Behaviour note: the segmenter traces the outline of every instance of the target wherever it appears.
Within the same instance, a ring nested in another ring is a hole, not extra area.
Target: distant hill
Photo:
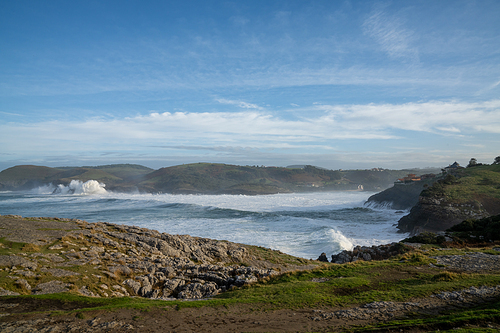
[[[22,165],[9,168],[0,172],[0,190],[26,190],[51,183],[55,185],[61,184],[65,185],[69,184],[72,180],[79,180],[83,182],[93,179],[106,184],[108,189],[119,189],[124,190],[133,188],[135,183],[141,180],[142,176],[155,170],[143,166],[130,164],[117,164],[115,165],[109,165],[93,167],[63,167],[53,168],[42,166],[26,165]]]
[[[210,163],[194,163],[163,168],[155,170],[143,166],[130,164],[120,164],[99,166],[67,167],[52,168],[41,166],[23,165],[10,168],[0,172],[0,190],[25,190],[50,183],[67,185],[73,180],[87,181],[92,179],[104,183],[108,190],[124,192],[135,190],[152,193],[194,193],[217,194],[265,194],[299,192],[343,190],[382,190],[391,186],[396,179],[406,176],[411,170],[391,170],[383,169],[361,170],[329,170],[308,165],[293,167],[274,167],[244,166]]]

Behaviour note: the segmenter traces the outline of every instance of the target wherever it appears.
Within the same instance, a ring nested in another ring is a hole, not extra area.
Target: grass
[[[85,309],[106,309],[129,308],[144,309],[151,307],[175,306],[179,309],[190,307],[217,306],[229,306],[233,304],[252,304],[279,309],[296,309],[306,307],[336,307],[353,306],[378,301],[407,301],[414,298],[425,297],[444,291],[460,290],[473,286],[491,286],[500,284],[500,276],[496,274],[460,274],[429,267],[425,262],[418,265],[411,261],[402,262],[398,259],[384,261],[352,263],[340,265],[327,264],[312,270],[285,273],[254,285],[226,292],[211,299],[196,302],[174,301],[165,302],[139,298],[90,298],[76,295],[72,293],[32,296],[24,296],[86,303]],[[62,279],[78,286],[82,283],[88,286],[90,290],[97,291],[100,284],[105,283],[110,287],[117,282],[105,277],[91,285],[88,280],[83,283],[81,275]],[[66,269],[91,275],[99,272],[91,267],[81,266]],[[38,279],[39,284],[51,279],[47,274]],[[4,277],[6,272],[0,272],[0,277]],[[325,282],[313,282],[315,278]]]
[[[463,203],[474,202],[479,195],[488,196],[500,199],[500,165],[491,165],[489,166],[482,166],[470,168],[463,170],[463,177],[457,179],[455,183],[445,187],[445,195],[452,201],[458,203]]]
[[[470,308],[460,308],[455,310],[451,313],[443,314],[425,318],[421,318],[392,321],[375,325],[369,325],[351,330],[353,332],[386,332],[390,330],[399,331],[403,331],[406,329],[411,329],[415,330],[420,329],[426,332],[498,332],[498,329],[483,327],[473,327],[479,322],[491,321],[490,322],[500,323],[500,302],[497,301],[492,304],[483,305]]]
[[[296,257],[277,251],[257,246],[245,246],[250,250],[250,254],[255,256],[260,259],[268,261],[272,263],[283,265],[289,264],[290,265],[301,265],[308,264],[317,265],[318,262]]]

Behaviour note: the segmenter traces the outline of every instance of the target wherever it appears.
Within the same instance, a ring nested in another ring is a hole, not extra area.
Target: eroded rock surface
[[[0,278],[6,281],[6,287],[0,290],[0,295],[25,294],[41,294],[74,291],[86,296],[105,297],[137,296],[158,299],[200,299],[212,296],[232,288],[254,283],[261,279],[277,274],[279,270],[286,268],[262,259],[252,254],[251,247],[241,244],[183,235],[172,235],[134,226],[130,226],[107,223],[89,223],[79,220],[43,218],[25,219],[18,216],[0,216],[0,235],[11,241],[26,244],[21,251],[0,255]],[[299,268],[291,264],[288,269]]]

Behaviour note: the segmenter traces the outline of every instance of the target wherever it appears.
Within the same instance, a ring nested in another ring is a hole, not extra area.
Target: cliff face
[[[476,219],[486,217],[490,215],[480,202],[476,201],[460,204],[447,201],[445,198],[431,198],[420,196],[417,204],[411,209],[410,214],[401,218],[398,223],[398,229],[402,232],[409,232],[413,235],[425,231],[429,231],[434,232],[443,231],[467,219]]]
[[[403,210],[410,209],[417,204],[419,200],[419,196],[424,187],[423,188],[424,182],[417,182],[407,185],[396,185],[381,192],[373,195],[368,198],[367,203],[371,203],[386,206],[393,209],[399,210]]]
[[[448,175],[421,192],[417,204],[413,207],[408,215],[401,218],[398,223],[398,229],[402,232],[409,232],[413,234],[417,234],[423,231],[429,231],[434,232],[443,231],[467,219],[477,219],[500,214],[500,165],[491,165],[464,169]]]

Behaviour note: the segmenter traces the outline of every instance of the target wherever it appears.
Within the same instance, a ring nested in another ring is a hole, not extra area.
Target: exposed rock
[[[0,296],[5,296],[16,295],[20,295],[19,293],[8,290],[6,290],[0,287]]]
[[[354,262],[360,260],[368,261],[375,260],[383,260],[406,252],[409,250],[408,246],[401,243],[391,243],[391,244],[368,247],[362,246],[357,246],[351,251],[344,250],[338,254],[332,256],[332,263],[342,264],[348,262]]]
[[[385,190],[369,197],[366,203],[369,205],[373,204],[387,207],[392,209],[399,210],[406,210],[410,209],[417,204],[419,200],[419,196],[424,187],[425,182],[421,181],[403,185],[404,184],[399,184]]]
[[[326,253],[323,252],[318,258],[317,260],[323,262],[328,262],[328,257],[327,259]]]
[[[133,294],[137,295],[138,294],[141,287],[141,283],[132,279],[128,279],[124,281],[123,284],[126,285],[132,289],[133,293]]]
[[[32,290],[32,294],[35,295],[45,294],[58,293],[66,292],[70,289],[67,288],[71,286],[71,284],[66,283],[56,280],[55,280],[48,282],[39,284]]]
[[[443,265],[449,268],[466,271],[478,272],[487,271],[495,271],[500,270],[500,255],[495,255],[479,252],[475,253],[470,253],[466,255],[447,255],[443,256],[431,257],[437,260],[437,265]]]
[[[62,269],[54,268],[41,268],[41,270],[40,271],[49,273],[56,277],[62,277],[71,276],[80,275],[80,273],[70,271]]]
[[[37,252],[0,256],[0,268],[6,270],[11,278],[17,281],[17,288],[23,289],[25,293],[31,288],[30,284],[36,286],[31,290],[31,294],[41,294],[65,292],[71,288],[83,295],[95,297],[121,297],[130,295],[151,298],[206,298],[229,289],[255,283],[261,279],[278,273],[270,267],[280,266],[252,256],[245,245],[184,235],[172,235],[138,227],[99,222],[72,221],[56,222],[43,219],[34,219],[37,224],[26,224],[22,218],[21,223],[28,227],[40,229],[40,237],[45,231],[45,223],[56,229],[59,224],[69,224],[74,228],[50,244],[50,254]],[[36,285],[38,279],[50,275],[57,279]],[[244,267],[238,264],[246,261],[268,268]],[[7,226],[14,229],[14,223],[8,218],[0,216],[0,224],[7,220]],[[72,271],[70,267],[82,267],[78,272]],[[79,279],[72,285],[64,281],[76,281],[72,276]],[[287,264],[287,270],[299,267]],[[111,289],[110,280],[115,284]],[[88,289],[90,285],[99,286]],[[97,269],[99,274],[94,273]]]
[[[23,288],[27,290],[31,290],[32,288],[30,284],[24,279],[20,278],[21,279],[17,279],[15,283]]]
[[[472,218],[476,219],[486,217],[490,215],[482,206],[478,201],[471,202],[467,204],[457,204],[449,202],[444,198],[428,197],[420,196],[418,204],[413,207],[408,215],[402,217],[398,222],[397,228],[402,232],[410,232],[412,236],[424,231],[428,231],[435,232],[444,231],[464,220]]]
[[[218,294],[218,289],[216,284],[212,282],[208,282],[204,284],[196,282],[197,283],[192,283],[185,285],[182,291],[178,293],[178,298],[183,299],[199,299],[204,298]]]
[[[13,266],[19,266],[31,269],[36,269],[38,265],[37,264],[22,257],[14,255],[0,255],[0,266],[6,266],[10,267]]]

